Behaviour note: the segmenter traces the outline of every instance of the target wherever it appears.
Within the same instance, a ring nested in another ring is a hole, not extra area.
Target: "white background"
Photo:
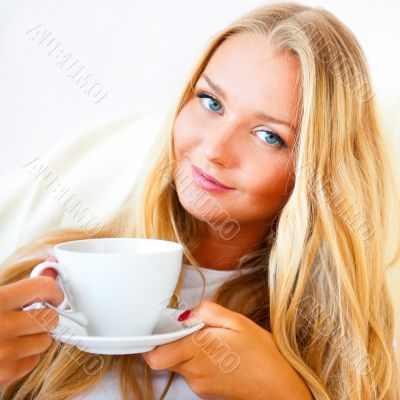
[[[179,90],[189,70],[212,35],[242,13],[266,2],[254,0],[201,0],[138,1],[132,0],[0,0],[0,176],[18,168],[49,149],[61,139],[75,130],[88,128],[130,111],[161,107],[171,101]],[[321,6],[334,13],[356,34],[367,56],[378,99],[384,99],[389,115],[400,93],[400,47],[399,6],[393,1],[326,1],[304,1],[305,4]],[[97,81],[107,96],[97,104],[56,64],[55,53],[48,55],[49,49],[32,40],[33,35],[25,33],[39,24],[50,32],[55,41],[92,75],[92,84]],[[390,122],[391,136],[400,135],[396,122]]]

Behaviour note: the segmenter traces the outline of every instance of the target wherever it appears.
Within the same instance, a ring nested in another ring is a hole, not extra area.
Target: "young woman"
[[[324,399],[395,400],[399,393],[393,342],[393,311],[384,271],[400,259],[400,235],[399,194],[377,115],[365,57],[356,39],[347,27],[326,10],[290,3],[275,3],[250,11],[215,36],[195,67],[170,118],[154,148],[154,160],[128,202],[102,230],[91,235],[77,228],[55,230],[16,251],[0,268],[0,376],[4,399],[159,399]],[[227,368],[213,356],[219,346],[202,346],[193,334],[141,354],[121,356],[102,356],[99,368],[87,368],[94,356],[53,340],[37,319],[48,322],[55,316],[42,310],[20,311],[36,295],[58,305],[63,296],[51,277],[28,279],[31,269],[45,258],[54,244],[70,240],[118,236],[156,238],[181,242],[185,247],[183,269],[171,305],[192,309],[192,315],[206,324],[202,330],[231,352],[237,361],[235,368]]]

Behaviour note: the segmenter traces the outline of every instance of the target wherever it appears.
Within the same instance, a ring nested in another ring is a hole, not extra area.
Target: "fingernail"
[[[187,310],[182,313],[178,316],[178,321],[183,321],[187,319],[190,316],[191,310],[190,308],[189,310]]]
[[[46,258],[46,261],[55,262],[57,262],[56,258],[52,256],[50,256]]]

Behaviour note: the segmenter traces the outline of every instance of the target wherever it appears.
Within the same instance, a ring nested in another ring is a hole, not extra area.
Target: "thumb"
[[[243,325],[244,316],[238,313],[228,309],[214,302],[206,300],[202,300],[197,306],[180,314],[177,320],[182,322],[184,326],[189,327],[197,324],[201,322],[210,327],[219,327],[226,328],[237,331],[242,330]]]

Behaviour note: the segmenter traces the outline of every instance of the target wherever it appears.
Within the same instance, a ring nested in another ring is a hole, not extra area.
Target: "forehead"
[[[301,99],[300,82],[300,65],[298,59],[292,54],[275,53],[268,43],[267,39],[264,35],[257,33],[240,33],[230,37],[219,46],[209,61],[204,72],[212,81],[222,88],[227,95],[229,103],[234,106],[246,107],[251,111],[264,111],[281,119],[295,123],[296,116]],[[205,83],[204,78],[200,78],[199,83]]]

